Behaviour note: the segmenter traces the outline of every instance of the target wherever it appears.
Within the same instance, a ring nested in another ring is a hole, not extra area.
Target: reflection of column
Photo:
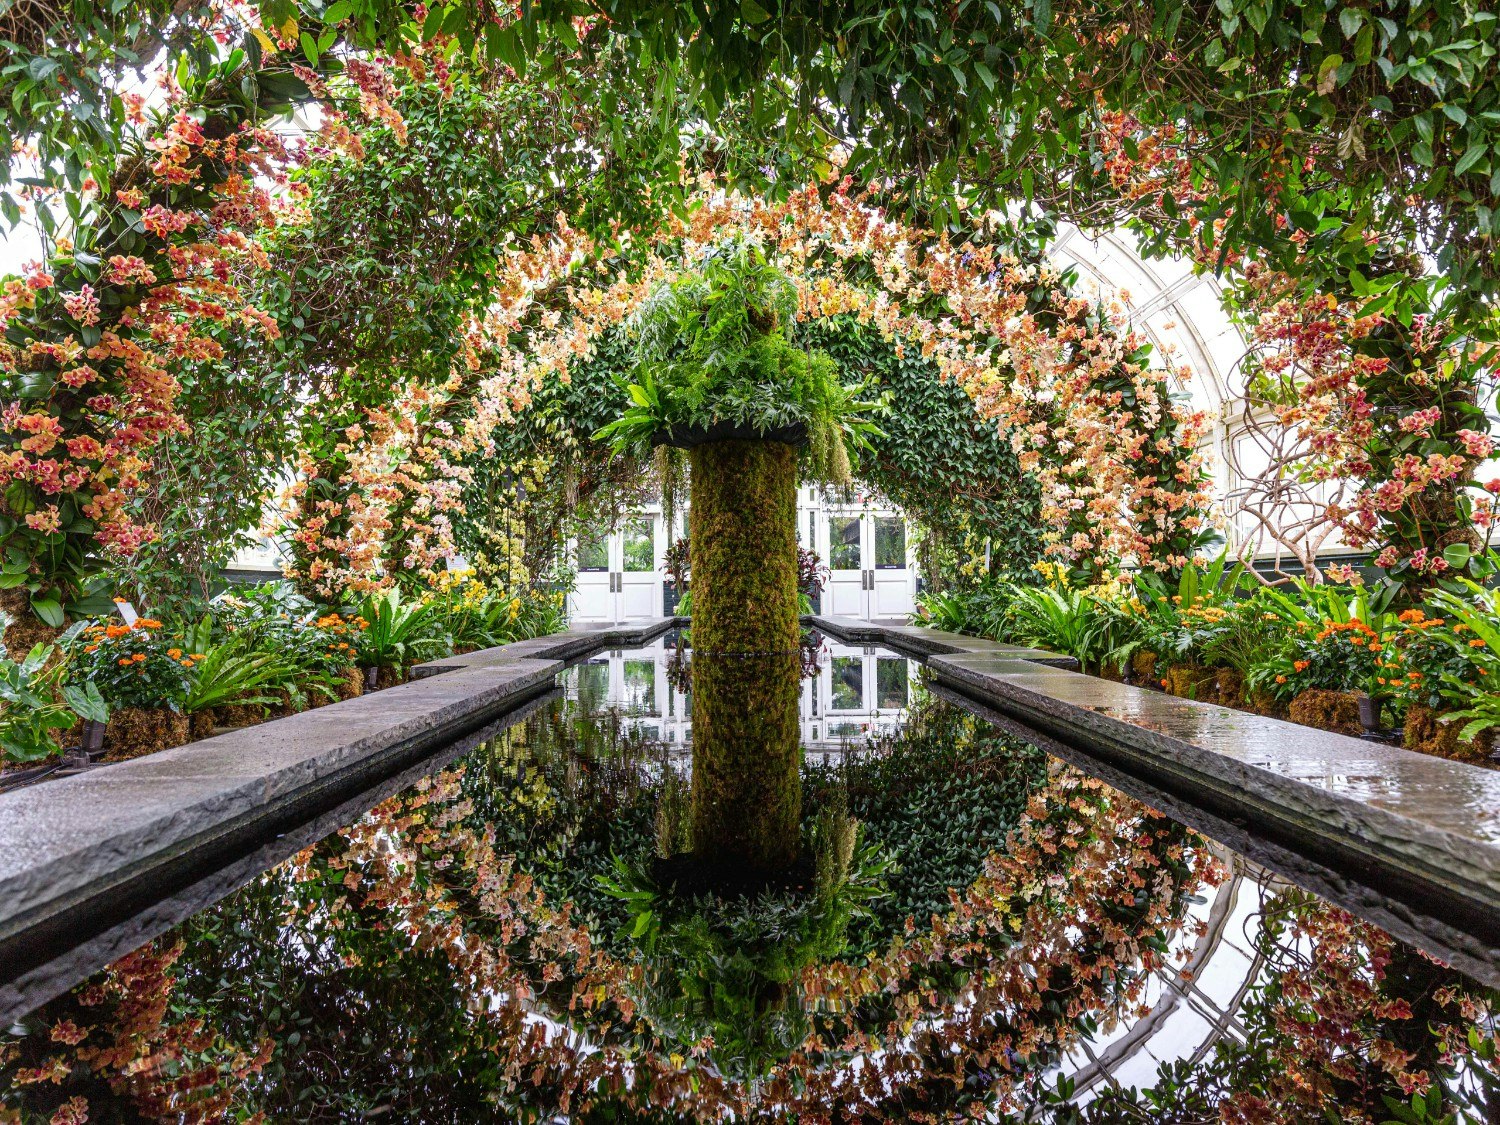
[[[800,845],[801,794],[800,790],[799,655],[795,652],[762,657],[742,657],[696,652],[693,659],[692,849],[699,862],[762,871],[787,867],[796,859]]]

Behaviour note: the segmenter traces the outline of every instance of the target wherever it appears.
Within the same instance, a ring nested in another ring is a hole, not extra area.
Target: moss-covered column
[[[690,541],[692,573],[693,724],[692,849],[699,862],[751,871],[776,871],[795,861],[800,845],[799,619],[796,580],[796,451],[781,442],[731,440],[698,446],[692,450]]]
[[[797,588],[796,523],[797,462],[795,448],[779,441],[729,440],[697,446],[691,450],[691,505],[689,523],[693,601],[692,644],[694,652],[785,652],[797,648],[799,636]]]

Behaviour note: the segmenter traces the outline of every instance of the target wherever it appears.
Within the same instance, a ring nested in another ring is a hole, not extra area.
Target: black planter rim
[[[763,431],[748,425],[726,421],[704,426],[672,425],[658,432],[652,439],[652,446],[666,446],[684,449],[717,442],[732,440],[778,442],[796,447],[806,444],[808,437],[806,425],[800,422]]]

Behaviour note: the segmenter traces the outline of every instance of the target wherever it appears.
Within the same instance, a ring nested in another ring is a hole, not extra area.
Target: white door
[[[827,515],[827,548],[824,554],[831,574],[824,592],[824,612],[833,616],[866,618],[866,564],[864,517],[859,513],[835,513]]]
[[[659,517],[647,514],[625,519],[618,529],[605,535],[581,536],[575,545],[576,585],[572,600],[572,619],[581,622],[619,622],[660,616],[663,606]]]
[[[914,610],[913,572],[907,548],[905,522],[900,516],[890,515],[866,516],[872,543],[872,565],[868,582],[868,617],[872,619],[904,618]]]
[[[660,517],[644,515],[624,521],[617,535],[619,546],[617,593],[617,621],[634,620],[660,616],[663,608],[663,577],[660,567],[664,550],[658,548]]]
[[[899,515],[833,512],[827,515],[827,558],[831,576],[825,592],[825,613],[862,619],[903,618],[914,610],[913,570],[907,546],[905,523]]]
[[[613,536],[600,533],[587,533],[580,536],[575,545],[574,552],[576,575],[575,589],[571,597],[570,619],[580,622],[614,622],[615,618],[614,574],[611,562]]]

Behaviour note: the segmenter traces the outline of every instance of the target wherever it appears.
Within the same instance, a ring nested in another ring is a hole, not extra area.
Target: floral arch
[[[548,379],[567,381],[606,331],[625,322],[647,296],[718,240],[735,233],[761,242],[797,284],[802,320],[849,316],[876,328],[899,352],[914,348],[968,395],[978,415],[1007,434],[1023,468],[1040,482],[1046,553],[1085,570],[1121,557],[1164,569],[1185,563],[1208,530],[1208,478],[1200,446],[1208,415],[1173,400],[1172,381],[1187,374],[1152,365],[1147,338],[1125,326],[1125,309],[1117,300],[1093,300],[1072,291],[1069,275],[1047,264],[1026,263],[982,238],[960,244],[893,220],[868,198],[851,194],[848,184],[804,187],[781,202],[737,194],[706,180],[690,198],[688,207],[647,238],[607,249],[569,230],[509,254],[498,290],[505,296],[472,331],[467,360],[442,388],[418,387],[350,432],[345,446],[353,489],[341,494],[322,489],[315,473],[297,488],[296,576],[317,587],[371,586],[402,572],[430,575],[454,554],[450,521],[470,472],[463,462],[493,450],[493,433],[529,407],[534,391]]]

